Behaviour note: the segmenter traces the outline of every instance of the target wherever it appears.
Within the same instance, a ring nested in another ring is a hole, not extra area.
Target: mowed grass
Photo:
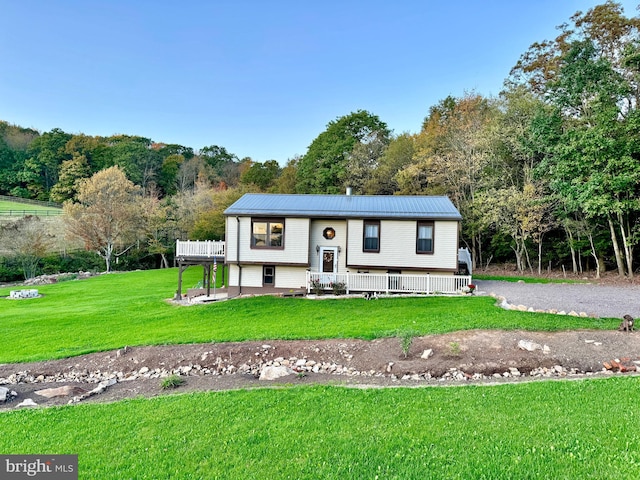
[[[42,205],[9,201],[4,200],[0,200],[0,211],[14,211],[19,212],[26,211],[30,212],[37,211],[44,211],[59,212],[62,210],[60,208],[50,207]]]
[[[12,300],[0,298],[0,344],[11,346],[0,350],[0,363],[21,362],[64,357],[129,346],[158,344],[220,342],[275,339],[370,338],[394,335],[403,330],[410,330],[416,334],[431,334],[478,328],[545,330],[614,328],[617,321],[508,311],[496,307],[492,297],[437,297],[389,298],[367,301],[361,298],[313,300],[302,298],[256,297],[185,307],[168,303],[177,288],[177,269],[108,274],[81,281],[70,281],[37,287],[44,297],[30,300]],[[201,268],[188,268],[184,276],[185,288],[196,284],[202,277]],[[0,296],[8,296],[11,288],[1,288]]]
[[[255,478],[292,479],[467,479],[474,478],[497,479],[631,479],[640,477],[640,417],[630,394],[640,389],[640,379],[635,377],[568,382],[539,382],[494,386],[400,389],[355,389],[323,386],[203,393],[134,400],[116,403],[6,412],[0,415],[0,450],[5,454],[79,454],[79,477],[101,479],[240,479]],[[611,399],[621,399],[632,408],[612,404]]]

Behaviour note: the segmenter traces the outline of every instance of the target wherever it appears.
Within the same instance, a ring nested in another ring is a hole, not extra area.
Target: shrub
[[[45,274],[52,274],[83,271],[96,272],[104,269],[104,262],[95,252],[89,251],[84,251],[80,250],[60,255],[56,254],[47,256],[42,259],[42,272]]]
[[[322,295],[323,293],[323,288],[321,282],[318,280],[313,280],[310,285],[311,289],[312,292],[316,295]]]
[[[405,359],[408,356],[414,337],[419,334],[413,330],[404,330],[397,333],[400,341],[401,348]]]
[[[457,342],[450,342],[449,345],[449,355],[455,357],[456,357],[460,356],[461,352],[461,348],[459,343]]]
[[[331,284],[331,287],[334,295],[344,295],[346,292],[346,284],[342,282],[336,282]]]
[[[161,380],[160,385],[162,389],[172,389],[177,388],[185,383],[184,379],[178,375],[174,374]]]

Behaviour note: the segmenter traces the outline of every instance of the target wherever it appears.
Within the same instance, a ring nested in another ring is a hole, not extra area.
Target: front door
[[[320,247],[320,269],[322,273],[337,273],[338,267],[338,263],[337,247]]]

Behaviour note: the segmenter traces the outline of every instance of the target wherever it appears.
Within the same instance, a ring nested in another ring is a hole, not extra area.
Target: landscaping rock
[[[51,398],[61,396],[80,395],[87,392],[87,391],[77,386],[68,385],[56,388],[51,388],[40,390],[33,392],[36,394],[47,398]]]
[[[17,405],[16,404],[16,408],[31,407],[37,407],[38,405],[37,403],[30,398],[27,398]]]
[[[7,398],[9,395],[10,390],[5,387],[0,387],[0,402],[4,402],[7,401]]]
[[[427,349],[425,350],[424,350],[421,356],[422,359],[427,359],[433,355],[433,349]]]
[[[288,367],[282,366],[266,366],[261,371],[259,379],[262,380],[274,380],[290,375],[294,373],[294,371]]]
[[[529,340],[520,340],[518,343],[518,348],[532,352],[536,350],[543,350],[543,346],[539,344]]]

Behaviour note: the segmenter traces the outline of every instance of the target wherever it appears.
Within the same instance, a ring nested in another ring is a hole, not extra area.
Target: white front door
[[[338,270],[338,251],[337,247],[320,247],[319,270],[323,273],[331,273],[335,274]]]

